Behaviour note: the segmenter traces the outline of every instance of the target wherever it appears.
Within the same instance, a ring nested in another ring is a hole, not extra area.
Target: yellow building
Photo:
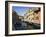
[[[25,15],[24,13],[24,21],[26,21],[30,23],[32,22],[35,23],[40,23],[41,18],[40,17],[40,10],[39,9],[34,11],[30,9],[29,9]]]
[[[24,17],[24,21],[26,21],[31,22],[33,17],[34,17],[33,13],[35,12],[31,10],[30,9],[30,13],[28,10]]]

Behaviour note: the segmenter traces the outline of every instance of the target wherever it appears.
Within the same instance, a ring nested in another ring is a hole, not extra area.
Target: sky
[[[12,6],[12,10],[16,12],[18,15],[23,16],[24,16],[25,13],[28,12],[29,8],[34,11],[35,10],[39,9],[37,8],[39,7],[28,7],[16,6]]]
[[[24,7],[14,6],[12,7],[13,11],[17,12],[18,15],[23,16],[24,16],[24,14],[30,9],[28,7]]]

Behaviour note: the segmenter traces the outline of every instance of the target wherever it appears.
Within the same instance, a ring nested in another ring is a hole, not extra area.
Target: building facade
[[[26,21],[30,23],[32,22],[35,23],[40,23],[41,18],[41,14],[40,9],[34,11],[30,9],[31,10],[28,10],[24,17],[24,21]]]

